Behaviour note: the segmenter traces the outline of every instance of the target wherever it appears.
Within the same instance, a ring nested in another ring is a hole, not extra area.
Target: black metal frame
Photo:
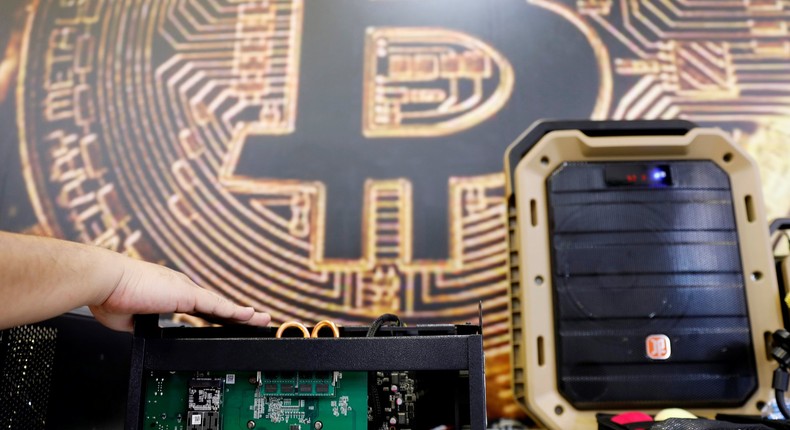
[[[137,316],[133,345],[127,411],[126,430],[135,430],[141,428],[143,410],[144,376],[146,371],[224,371],[230,369],[241,371],[336,371],[451,370],[468,371],[470,423],[473,430],[486,429],[485,387],[483,341],[480,327],[472,325],[426,325],[411,327],[381,327],[377,337],[365,337],[368,327],[341,327],[341,338],[275,338],[275,328],[223,327],[200,328],[180,327],[159,327],[158,316]]]
[[[45,409],[34,403],[31,408],[39,418],[32,427],[24,427],[25,422],[16,419],[13,423],[4,421],[4,412],[11,414],[11,410],[2,410],[5,406],[0,393],[0,428],[26,428],[67,430],[100,429],[122,430],[126,416],[127,390],[132,343],[132,335],[111,330],[95,320],[86,309],[81,309],[41,322],[30,324],[31,327],[57,330],[50,378],[43,383],[46,388],[30,385],[17,394],[11,390],[6,394],[24,399],[35,389],[43,390],[40,394],[48,396]],[[7,336],[0,330],[0,374],[6,370],[4,363],[7,358]],[[27,369],[36,381],[44,381],[44,370],[34,366]],[[10,377],[13,383],[18,375],[8,374],[0,376]],[[0,379],[0,387],[4,385]]]

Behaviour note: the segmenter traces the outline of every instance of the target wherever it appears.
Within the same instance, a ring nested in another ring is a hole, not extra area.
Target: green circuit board
[[[150,372],[146,378],[143,428],[159,430],[335,430],[362,430],[367,428],[367,372]]]

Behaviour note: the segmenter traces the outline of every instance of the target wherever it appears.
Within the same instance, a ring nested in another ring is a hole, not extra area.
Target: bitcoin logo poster
[[[506,214],[502,160],[506,147],[536,119],[656,119],[683,118],[730,131],[760,162],[771,217],[787,215],[790,208],[790,156],[790,6],[783,0],[745,0],[714,2],[631,0],[270,0],[9,0],[0,24],[0,85],[3,163],[0,227],[91,243],[181,270],[203,286],[272,313],[274,321],[332,319],[343,324],[367,324],[383,312],[395,313],[409,323],[458,323],[477,320],[479,301],[483,302],[491,417],[519,415],[509,398]]]

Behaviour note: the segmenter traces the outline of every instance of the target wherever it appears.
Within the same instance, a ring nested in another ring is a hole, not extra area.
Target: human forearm
[[[101,304],[109,296],[120,280],[124,270],[121,255],[98,247],[51,239],[0,232],[0,328],[18,325],[46,319],[80,306]]]
[[[128,331],[132,329],[132,318],[134,314],[182,312],[201,315],[236,323],[263,326],[270,321],[270,315],[234,303],[214,292],[201,288],[185,275],[162,266],[132,259],[117,253],[96,247],[52,239],[32,237],[0,232],[0,329],[46,319],[80,306],[88,306],[99,321],[110,328]]]

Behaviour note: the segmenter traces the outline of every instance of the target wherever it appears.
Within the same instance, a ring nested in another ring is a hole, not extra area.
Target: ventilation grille
[[[513,389],[514,395],[520,402],[525,403],[525,390],[526,382],[525,377],[526,371],[525,354],[522,344],[523,329],[522,314],[522,304],[523,296],[520,284],[519,251],[517,212],[515,204],[515,198],[511,197],[508,203],[508,226],[509,234],[508,238],[509,258],[510,314],[511,344],[513,351],[512,355],[513,359]]]
[[[558,377],[558,385],[563,396],[579,409],[646,406],[664,404],[676,406],[733,406],[742,404],[757,387],[757,383],[732,195],[728,176],[711,161],[667,161],[655,163],[671,178],[658,183],[642,182],[640,177],[625,175],[630,180],[619,183],[610,181],[613,172],[645,172],[645,163],[564,163],[547,181],[549,203]]]
[[[34,326],[23,326],[0,332],[0,384],[0,428],[19,430],[44,430],[54,362],[57,331],[53,328]]]

